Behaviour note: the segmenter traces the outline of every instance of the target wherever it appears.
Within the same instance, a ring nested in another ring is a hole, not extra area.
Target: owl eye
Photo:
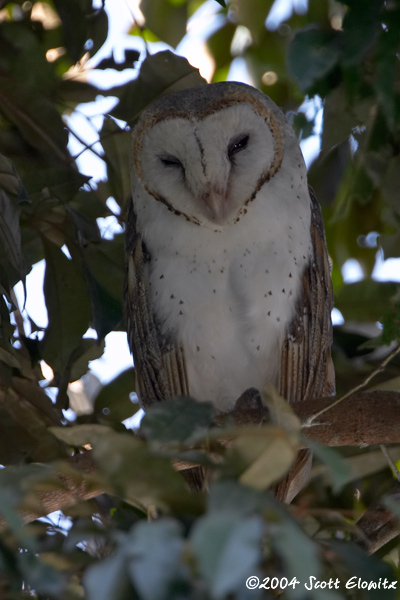
[[[161,156],[160,159],[163,165],[167,167],[178,168],[182,168],[183,170],[183,165],[179,159],[173,156],[169,155],[165,156]]]
[[[235,154],[246,148],[249,140],[249,135],[245,134],[247,135],[242,135],[236,138],[229,144],[228,149],[228,157],[230,158]]]

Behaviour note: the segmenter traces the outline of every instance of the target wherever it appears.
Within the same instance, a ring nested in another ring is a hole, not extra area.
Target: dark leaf
[[[354,544],[347,543],[337,540],[329,540],[329,548],[336,553],[351,574],[350,578],[347,581],[347,589],[352,590],[357,589],[358,579],[365,582],[375,582],[377,588],[371,587],[368,592],[368,600],[382,600],[382,587],[378,587],[377,583],[382,582],[386,579],[389,583],[393,582],[397,582],[397,577],[393,567],[389,564],[379,560],[374,556],[369,555]],[[385,599],[391,600],[395,600],[397,596],[396,586],[390,590],[387,586],[384,591]]]
[[[88,367],[88,363],[93,360],[100,358],[103,354],[105,346],[104,340],[99,341],[92,338],[83,338],[78,347],[74,352],[71,359],[72,363],[71,370],[69,378],[71,382],[75,381],[87,373]]]
[[[78,61],[84,53],[84,48],[85,44],[90,37],[89,31],[90,23],[90,19],[96,15],[93,9],[91,0],[70,0],[66,3],[61,0],[55,0],[54,4],[61,19],[63,31],[64,43],[74,63]]]
[[[105,42],[107,38],[109,29],[108,28],[108,17],[103,1],[103,6],[93,11],[88,17],[88,33],[87,33],[89,44],[85,46],[90,52],[91,56],[93,56],[98,52]]]
[[[19,279],[23,278],[25,274],[24,263],[21,246],[21,236],[19,224],[19,210],[15,201],[10,198],[0,187],[0,263],[2,263],[3,267],[10,275],[14,272],[17,274]],[[0,176],[0,186],[1,184],[1,174]]]
[[[379,12],[384,0],[370,0],[367,4],[362,4],[352,1],[343,21],[344,41],[344,52],[343,63],[347,66],[351,66],[360,62],[366,52],[374,43],[379,33],[380,28],[379,21]]]
[[[380,32],[377,48],[375,88],[389,127],[391,131],[395,131],[396,125],[396,93],[396,86],[398,67],[397,53],[400,41],[399,35],[400,21],[400,9],[396,11],[388,11],[386,19],[386,29]]]
[[[183,528],[180,523],[170,518],[164,518],[151,522],[139,522],[132,528],[126,541],[127,569],[133,584],[143,600],[157,600],[170,597],[172,584],[177,580],[182,578],[184,571],[180,563],[184,549]]]
[[[335,301],[335,305],[343,314],[345,320],[364,321],[369,321],[376,322],[382,317],[382,307],[385,306],[386,300],[395,294],[398,288],[398,284],[387,282],[380,282],[368,279],[354,283],[345,285],[338,291]]]
[[[95,101],[100,92],[100,90],[92,84],[85,82],[72,79],[63,79],[58,82],[58,87],[57,92],[61,101],[76,104]]]
[[[223,512],[219,511],[199,518],[192,530],[190,537],[201,574],[209,585],[213,596],[217,599],[221,599],[241,588],[247,577],[254,574],[261,560],[261,544],[264,526],[261,518],[257,516],[240,518],[236,512]]]
[[[350,471],[350,467],[340,454],[338,450],[323,445],[307,439],[307,444],[313,452],[321,461],[324,464],[329,468],[329,472],[331,476],[333,487],[333,493],[339,493],[349,480]]]
[[[272,540],[272,544],[280,556],[283,562],[285,575],[290,580],[293,578],[299,578],[300,572],[302,581],[309,583],[311,576],[318,580],[322,579],[321,575],[321,564],[316,545],[305,533],[297,523],[283,510],[281,506],[277,506],[276,500],[271,498],[271,507],[275,514],[275,519],[279,520],[279,524],[271,528],[273,536]],[[319,589],[314,598],[325,598]],[[292,597],[300,597],[295,594]],[[328,594],[327,599],[331,597]]]
[[[105,152],[104,156],[107,166],[108,180],[111,194],[121,207],[126,207],[131,194],[131,185],[129,168],[132,144],[131,139],[131,132],[126,130],[122,130],[112,118],[105,118],[100,134],[100,140]]]
[[[50,155],[64,163],[71,163],[71,158],[67,150],[68,136],[63,124],[61,117],[54,105],[38,92],[25,87],[23,82],[14,80],[8,76],[0,75],[0,110],[19,130],[23,138],[35,148]]]
[[[99,422],[110,422],[119,423],[136,413],[140,408],[138,403],[133,403],[130,399],[130,394],[135,390],[135,372],[133,368],[129,368],[121,373],[109,383],[103,387],[95,399],[94,411],[98,416]]]
[[[110,240],[102,240],[101,244],[89,244],[83,248],[84,274],[88,289],[92,308],[93,324],[100,340],[121,321],[122,317],[124,278],[124,236],[119,235]]]
[[[125,60],[121,62],[117,62],[114,58],[113,54],[103,59],[96,65],[96,69],[113,69],[118,71],[122,71],[129,68],[133,68],[133,63],[139,59],[140,55],[139,51],[133,50],[125,50]]]
[[[228,433],[233,439],[226,453],[222,471],[225,476],[237,477],[241,483],[249,486],[257,490],[264,490],[283,477],[290,467],[296,455],[296,441],[291,435],[287,435],[281,428],[270,425],[260,427],[242,427]]]
[[[390,306],[384,311],[382,318],[383,331],[382,336],[382,342],[388,345],[394,341],[400,342],[400,302],[397,300],[396,302],[392,302]],[[397,293],[396,297],[399,298],[399,293]]]
[[[265,495],[261,492],[244,485],[239,482],[232,479],[233,480],[223,480],[213,483],[210,487],[210,494],[208,504],[208,508],[209,512],[235,512],[239,515],[249,515],[257,513],[261,510],[265,503]]]
[[[63,374],[70,362],[72,353],[78,348],[82,337],[89,327],[91,315],[87,288],[81,272],[75,262],[68,259],[60,249],[52,243],[45,241],[46,272],[45,276],[44,289],[46,304],[49,316],[49,325],[41,345],[41,352],[44,359],[53,369],[56,373]]]
[[[133,125],[138,119],[142,111],[158,97],[188,88],[206,83],[200,75],[198,70],[192,67],[186,59],[176,55],[169,51],[165,51],[148,56],[143,62],[137,79],[122,86],[113,88],[110,93],[118,96],[121,101],[110,113],[117,118],[124,120]]]
[[[191,513],[198,511],[203,502],[202,497],[196,498],[187,490],[183,477],[174,468],[169,459],[153,455],[144,444],[128,434],[117,434],[110,431],[105,434],[97,435],[88,440],[94,448],[94,456],[97,464],[102,473],[118,493],[132,504],[145,510],[152,506],[165,510],[181,510]]]
[[[95,563],[86,570],[83,578],[85,591],[87,595],[88,600],[110,600],[110,598],[115,598],[119,600],[127,600],[134,599],[132,587],[129,582],[126,565],[126,554],[123,548],[118,548],[112,555],[103,561]]]
[[[186,2],[175,2],[168,0],[142,0],[140,7],[146,19],[146,27],[161,40],[173,47],[176,47],[186,32],[186,26],[188,15],[188,8]]]
[[[234,21],[248,28],[250,31],[256,43],[259,43],[262,35],[265,29],[265,21],[274,3],[273,0],[230,0],[229,7],[234,16]]]
[[[289,73],[293,76],[301,90],[306,92],[312,89],[314,85],[329,74],[337,64],[340,56],[340,37],[337,32],[312,27],[307,29],[302,30],[296,33],[289,47],[288,60],[288,67]]]
[[[183,396],[175,399],[169,402],[154,404],[146,411],[141,423],[141,430],[146,437],[151,440],[160,444],[167,443],[182,443],[188,440],[198,433],[202,434],[212,423],[213,412],[213,407],[211,403],[203,402],[199,402],[189,397]]]

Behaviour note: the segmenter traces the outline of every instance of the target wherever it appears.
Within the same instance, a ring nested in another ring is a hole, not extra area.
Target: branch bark
[[[364,446],[396,443],[400,443],[400,392],[379,391],[360,391],[351,395],[335,406],[328,410],[309,426],[305,426],[303,430],[307,437],[328,446]],[[336,397],[329,397],[300,402],[291,405],[294,411],[303,423],[307,422],[311,417],[322,409],[336,401]],[[242,425],[259,422],[259,411],[250,409],[233,415],[237,424]],[[265,408],[264,415],[268,422],[268,412]]]
[[[353,394],[323,414],[310,426],[303,430],[309,438],[329,446],[364,446],[395,443],[400,443],[400,393],[384,391],[360,391]],[[20,515],[25,524],[51,512],[68,507],[106,492],[108,490],[89,488],[84,481],[78,483],[76,477],[72,478],[55,472],[55,477],[62,482],[62,489],[39,493],[40,508],[30,511],[22,511]],[[335,401],[334,396],[297,403],[292,407],[302,422],[306,422],[317,412]],[[87,475],[94,474],[96,470],[91,450],[69,459],[71,467]],[[223,420],[231,416],[239,426],[259,422],[260,415],[258,410],[250,409],[223,415]],[[374,537],[366,512],[359,522],[360,529],[364,529],[368,538]],[[386,542],[400,531],[398,527],[393,529],[391,534],[379,535]],[[375,540],[369,546],[375,550],[383,544]],[[6,522],[0,518],[0,530],[6,527]],[[188,465],[175,465],[178,470],[185,469]],[[387,516],[386,521],[394,522],[392,516]],[[267,408],[264,416],[268,420]],[[377,531],[378,524],[372,528]]]

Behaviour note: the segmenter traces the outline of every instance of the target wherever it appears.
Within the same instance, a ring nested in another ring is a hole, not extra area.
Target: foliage
[[[71,383],[86,376],[90,361],[102,356],[106,334],[125,328],[123,313],[124,247],[122,227],[111,237],[100,234],[99,218],[123,225],[130,192],[129,174],[130,130],[141,112],[155,97],[204,82],[195,68],[171,50],[152,54],[127,48],[119,64],[112,54],[97,61],[96,54],[108,36],[108,20],[104,5],[86,0],[0,1],[0,463],[8,468],[0,470],[0,511],[9,528],[0,532],[0,598],[123,599],[238,599],[272,597],[263,589],[246,589],[245,580],[251,576],[279,581],[285,598],[382,598],[381,590],[345,589],[344,582],[354,576],[363,580],[396,579],[389,546],[380,553],[385,562],[369,556],[349,541],[361,509],[388,489],[391,482],[384,461],[370,450],[337,453],[315,448],[320,462],[309,485],[290,510],[277,502],[269,488],[287,471],[299,434],[295,418],[286,429],[274,425],[237,429],[227,422],[223,431],[212,426],[212,408],[181,398],[146,415],[141,430],[146,439],[126,430],[120,423],[138,409],[129,396],[135,385],[132,368],[96,392],[88,412],[78,413],[72,426],[63,412],[73,405]],[[205,43],[214,63],[214,81],[225,79],[233,60],[242,58],[255,83],[291,116],[299,137],[305,139],[316,130],[316,114],[301,105],[305,99],[323,98],[324,116],[320,152],[308,174],[323,207],[329,251],[332,257],[336,307],[341,310],[346,324],[335,328],[334,348],[339,390],[347,390],[363,380],[387,351],[382,345],[399,339],[399,284],[372,280],[377,239],[387,258],[400,256],[400,106],[399,83],[400,1],[311,0],[303,13],[292,12],[277,26],[269,17],[273,1],[238,0],[211,2],[215,12]],[[95,101],[100,95],[118,99],[103,121],[94,150],[104,161],[107,178],[98,182],[81,173],[68,145],[69,116],[81,104]],[[200,0],[145,0],[141,5],[148,27],[131,26],[139,48],[158,39],[176,47],[185,34],[187,19],[205,3]],[[18,509],[39,510],[41,492],[62,491],[64,479],[54,478],[54,472],[86,484],[87,488],[107,490],[111,495],[63,508],[69,524],[46,521],[23,527]],[[50,322],[42,331],[18,304],[13,289],[41,259],[45,261],[44,296]],[[209,494],[189,494],[183,479],[172,466],[172,460],[197,462],[206,468]],[[104,90],[89,81],[91,70],[133,70],[133,80]],[[67,458],[90,443],[99,473],[89,475],[71,471]],[[341,268],[350,257],[362,266],[364,277],[359,283],[344,283]],[[326,582],[340,578],[340,588],[304,590],[310,576]],[[41,373],[42,360],[53,369],[54,377],[48,384]],[[381,378],[398,381],[398,361]],[[223,432],[234,440],[228,449],[220,442]],[[385,599],[396,598],[395,590],[385,590]],[[356,486],[362,500],[353,499]],[[383,322],[383,332],[373,324]]]

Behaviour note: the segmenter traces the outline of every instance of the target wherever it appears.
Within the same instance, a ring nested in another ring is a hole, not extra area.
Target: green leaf
[[[103,435],[107,435],[110,431],[110,429],[104,425],[92,424],[87,424],[85,425],[76,425],[69,427],[51,427],[50,430],[55,437],[71,446],[80,447],[93,442]]]
[[[125,50],[124,53],[125,59],[121,62],[116,62],[113,54],[111,53],[108,57],[103,59],[96,65],[96,69],[108,69],[110,68],[119,71],[123,71],[128,68],[133,68],[133,63],[139,60],[140,56],[140,52],[135,50]]]
[[[87,373],[88,369],[88,363],[93,360],[100,358],[103,354],[105,348],[105,344],[104,340],[99,341],[93,338],[82,338],[78,347],[74,352],[72,365],[69,380],[72,382],[77,380]]]
[[[207,47],[215,61],[216,71],[218,71],[230,65],[232,59],[231,46],[232,41],[237,28],[235,24],[226,19],[223,23],[221,27],[211,33],[211,34],[207,39]]]
[[[106,41],[109,31],[108,15],[105,9],[105,1],[103,5],[93,11],[88,17],[88,40],[91,40],[90,54],[93,58]],[[93,8],[91,4],[89,8]]]
[[[335,305],[343,314],[345,320],[362,321],[369,321],[376,322],[382,317],[383,307],[387,304],[387,300],[395,294],[398,288],[397,283],[387,282],[380,282],[369,279],[366,279],[358,282],[345,285],[337,292],[335,299]]]
[[[298,578],[305,582],[309,583],[309,577],[315,577],[318,581],[320,578],[321,566],[316,544],[305,533],[293,519],[280,507],[276,509],[281,516],[279,524],[274,525],[271,529],[272,535],[272,544],[278,553],[283,562],[285,575],[289,580],[293,578]],[[320,589],[309,597],[323,600],[324,597]],[[293,593],[293,598],[299,598],[303,595]],[[275,498],[271,505],[277,504]],[[332,597],[328,592],[328,598],[336,599]]]
[[[385,578],[390,582],[397,581],[397,577],[393,567],[389,564],[379,560],[375,556],[370,555],[354,544],[347,543],[337,540],[329,540],[328,548],[339,556],[343,565],[345,565],[351,575],[351,583],[347,579],[347,584],[357,584],[352,588],[346,588],[353,591],[357,589],[358,577],[363,581],[380,583],[379,581],[383,582]],[[382,600],[382,589],[377,588],[368,590],[368,600]],[[385,589],[384,594],[385,600],[394,600],[398,597],[396,589]]]
[[[221,480],[211,484],[208,502],[208,512],[223,512],[221,513],[235,512],[242,516],[253,514],[261,510],[265,503],[265,495],[259,491],[244,485],[237,481],[233,480]]]
[[[18,174],[12,162],[4,155],[0,154],[0,188],[9,195],[14,196],[18,203],[29,202],[29,197],[21,179]]]
[[[265,29],[265,21],[269,13],[274,2],[273,0],[230,0],[229,7],[234,16],[234,21],[248,28],[249,29],[256,44],[259,43],[261,36]]]
[[[78,172],[75,168],[59,166],[55,167],[44,160],[43,168],[39,171],[30,168],[24,177],[24,182],[29,191],[30,197],[35,208],[39,204],[44,203],[44,199],[56,199],[63,202],[69,202],[75,197],[81,187],[90,180],[90,177],[84,175]]]
[[[19,224],[19,211],[15,201],[11,200],[9,196],[0,188],[0,261],[7,272],[11,274],[13,270],[18,274],[21,279],[24,275],[24,264],[21,246],[21,236]]]
[[[296,81],[300,89],[305,92],[310,91],[314,86],[318,82],[327,76],[334,68],[337,64],[340,57],[340,46],[338,33],[331,30],[324,30],[314,27],[299,31],[295,35],[289,47],[288,58],[288,71]]]
[[[44,292],[47,310],[49,315],[49,324],[43,340],[40,345],[42,357],[53,369],[55,373],[63,374],[70,364],[72,354],[80,345],[82,337],[89,327],[91,314],[89,300],[86,285],[81,272],[75,263],[67,258],[58,247],[44,240],[46,267],[44,286]]]
[[[104,42],[107,35],[107,16],[102,14],[105,12],[103,7],[97,10],[93,8],[91,0],[69,0],[66,3],[61,0],[54,0],[54,3],[62,22],[64,43],[74,63],[78,61],[84,53],[84,46],[87,40],[96,36],[95,40],[93,40],[93,46],[94,53]]]
[[[35,590],[41,595],[59,596],[65,591],[67,579],[66,574],[57,569],[51,565],[45,563],[40,556],[30,553],[22,553],[19,558],[19,566],[26,582],[28,586]]]
[[[376,385],[369,387],[368,390],[369,391],[381,390],[390,391],[400,392],[400,375],[398,376],[390,379],[376,384]]]
[[[111,115],[124,120],[133,125],[140,118],[140,113],[158,97],[206,83],[200,75],[198,70],[191,66],[185,58],[176,55],[169,51],[164,51],[148,56],[143,62],[138,77],[134,80],[125,85],[113,88],[109,93],[118,96],[120,100],[119,104],[111,111]]]
[[[69,216],[75,226],[76,230],[81,238],[82,241],[89,242],[100,243],[102,239],[97,222],[95,219],[87,217],[73,208],[71,204],[67,204],[66,208]],[[93,194],[85,193],[83,192],[89,204],[91,198],[93,198]]]
[[[84,587],[88,600],[110,600],[111,598],[127,600],[134,597],[132,586],[130,585],[126,567],[126,553],[123,547],[118,547],[116,551],[110,556],[104,560],[95,563],[85,570],[83,577]]]
[[[93,318],[93,324],[99,339],[104,338],[106,334],[117,326],[122,319],[122,313],[124,282],[125,273],[124,268],[124,235],[115,235],[112,240],[103,239],[100,244],[88,244],[83,248],[84,274],[90,298]]]
[[[204,435],[204,432],[211,426],[214,411],[211,403],[205,402],[199,402],[187,396],[182,396],[165,403],[154,404],[146,410],[146,413],[141,422],[141,430],[146,437],[151,440],[160,444],[171,443],[182,443],[191,439],[197,435]]]
[[[325,155],[335,146],[348,139],[354,129],[359,123],[352,109],[348,104],[346,93],[343,86],[339,86],[330,92],[325,99],[323,128],[321,146],[321,152]]]
[[[399,200],[400,178],[400,155],[397,154],[389,159],[386,163],[386,170],[381,183],[381,189],[384,200],[388,205],[398,211],[399,204],[398,201]]]
[[[188,8],[186,2],[176,2],[169,0],[142,0],[140,7],[146,19],[146,26],[152,32],[161,40],[175,48],[186,33],[186,27],[188,16]]]
[[[399,38],[400,16],[400,12],[397,8],[397,11],[389,11],[385,19],[386,30],[380,32],[377,48],[376,69],[376,78],[374,86],[389,127],[393,133],[396,129],[396,92],[397,76],[398,54]]]
[[[278,393],[275,387],[271,384],[267,384],[262,391],[262,399],[263,405],[268,407],[272,423],[278,425],[286,431],[289,435],[293,435],[293,441],[295,444],[298,440],[298,436],[301,428],[301,424],[299,419],[295,414],[289,403],[281,396]]]
[[[184,545],[182,536],[183,526],[171,518],[163,518],[153,522],[140,522],[133,527],[126,542],[127,569],[131,579],[141,599],[146,600],[157,600],[170,597],[172,585],[175,581],[181,578],[184,572],[180,563]]]
[[[343,20],[344,42],[344,51],[343,62],[347,67],[359,64],[368,49],[372,47],[381,29],[379,13],[384,0],[371,0],[367,3],[351,2]]]
[[[37,549],[34,537],[26,528],[21,528],[22,521],[17,511],[25,500],[30,506],[30,510],[36,510],[40,511],[42,507],[38,491],[43,490],[45,487],[53,489],[61,489],[63,484],[55,476],[54,467],[48,464],[30,464],[28,465],[8,466],[7,468],[0,470],[0,513],[6,520],[11,529],[18,531],[18,536],[20,540],[29,551],[35,551]]]
[[[292,435],[286,434],[280,427],[268,426],[258,427],[243,427],[229,432],[229,436],[235,436],[227,451],[223,468],[223,473],[234,474],[239,477],[241,483],[262,491],[279,480],[289,469],[296,455],[297,446]]]
[[[77,104],[95,101],[97,96],[99,95],[99,89],[92,84],[83,81],[79,81],[72,79],[62,79],[57,82],[57,91],[61,101],[63,102],[72,103],[73,106]]]
[[[382,342],[387,345],[394,341],[400,341],[400,300],[395,302],[391,302],[389,307],[385,309],[381,320],[383,327],[382,338]],[[399,298],[399,292],[395,295]]]
[[[181,510],[186,511],[190,514],[197,513],[203,506],[204,500],[202,494],[192,495],[186,487],[183,477],[174,468],[169,459],[155,455],[149,449],[146,444],[129,433],[115,433],[109,427],[97,425],[84,425],[68,428],[51,428],[52,432],[59,438],[73,445],[81,445],[90,443],[93,448],[93,456],[101,474],[119,497],[146,512],[147,508],[155,507],[161,510]]]
[[[217,600],[241,589],[248,576],[252,575],[259,565],[262,557],[261,544],[264,531],[263,520],[257,516],[240,518],[236,512],[214,512],[198,519],[193,528],[190,537],[200,571],[211,589],[212,594]]]
[[[119,423],[136,413],[140,407],[138,403],[133,403],[130,399],[130,394],[135,390],[135,372],[134,368],[129,368],[121,373],[109,383],[103,387],[95,398],[94,411],[97,414],[100,421]]]
[[[342,457],[338,451],[308,439],[307,440],[307,445],[314,453],[329,469],[333,484],[333,493],[338,494],[347,483],[348,483],[350,474],[350,468],[347,462]]]
[[[120,128],[116,122],[110,118],[105,118],[100,133],[100,140],[105,152],[104,159],[107,165],[107,172],[111,195],[112,195],[121,207],[126,207],[131,196],[131,184],[129,167],[132,149],[131,132]]]
[[[28,200],[28,196],[23,184],[12,162],[5,155],[0,154],[0,272],[1,276],[0,290],[9,295],[10,289],[19,279],[23,279],[28,271],[27,265],[24,259],[21,245],[20,216],[20,205]]]
[[[46,98],[39,93],[26,87],[23,82],[14,80],[9,76],[0,75],[0,110],[18,129],[23,138],[36,149],[54,157],[63,163],[71,164],[71,157],[67,151],[68,135],[60,115],[55,106]]]

